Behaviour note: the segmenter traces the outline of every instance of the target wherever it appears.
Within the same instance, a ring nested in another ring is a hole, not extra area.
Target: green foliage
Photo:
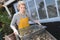
[[[10,27],[11,18],[10,20],[8,14],[4,8],[2,8],[4,9],[0,8],[0,23],[1,21],[0,30],[0,36],[1,34],[0,39],[1,40],[3,36],[8,35],[12,33],[12,31]]]
[[[10,19],[8,17],[8,13],[5,11],[0,9],[0,22],[7,23],[5,24],[10,24]]]

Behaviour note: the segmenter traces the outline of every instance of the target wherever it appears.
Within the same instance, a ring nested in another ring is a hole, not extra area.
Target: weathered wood
[[[5,37],[2,37],[6,40],[16,40],[16,38],[14,34],[15,33],[13,33],[9,35],[5,35]]]

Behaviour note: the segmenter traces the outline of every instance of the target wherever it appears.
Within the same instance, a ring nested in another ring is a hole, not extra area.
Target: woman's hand
[[[34,20],[34,22],[40,25],[41,25],[39,21],[40,20]]]
[[[16,30],[14,30],[14,34],[17,35],[18,35],[18,31]]]
[[[14,27],[16,26],[11,25],[10,26],[13,31],[15,35],[18,35],[18,30]]]

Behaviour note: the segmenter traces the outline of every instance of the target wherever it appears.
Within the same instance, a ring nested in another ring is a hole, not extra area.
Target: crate
[[[33,30],[30,35],[27,34],[21,38],[25,39],[23,40],[58,40],[53,36],[49,33],[49,32],[44,29],[47,27],[44,26],[35,25],[31,26],[31,29],[29,30]]]
[[[15,33],[13,33],[9,35],[5,35],[5,37],[2,37],[6,40],[16,40],[16,38],[14,34]]]
[[[23,35],[25,36],[20,36],[21,39],[26,40],[58,40],[53,36],[49,33],[49,32],[45,30],[46,27],[45,26],[33,25],[32,25],[30,29],[29,28],[29,32],[31,30],[33,31],[29,34]],[[7,35],[3,38],[5,38],[5,40],[16,40],[16,38],[14,34],[15,33],[11,33],[13,34]]]

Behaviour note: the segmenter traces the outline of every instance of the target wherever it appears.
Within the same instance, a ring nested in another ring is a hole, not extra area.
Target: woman
[[[18,30],[20,34],[20,36],[24,36],[25,34],[29,34],[28,30],[30,26],[29,21],[29,19],[36,23],[40,23],[39,22],[38,20],[33,20],[28,14],[27,16],[27,12],[24,10],[26,10],[26,6],[24,2],[23,1],[19,1],[17,7],[19,11],[18,13],[14,14],[10,27],[13,29],[15,35],[18,35]],[[16,26],[17,24],[18,29],[17,31]]]

